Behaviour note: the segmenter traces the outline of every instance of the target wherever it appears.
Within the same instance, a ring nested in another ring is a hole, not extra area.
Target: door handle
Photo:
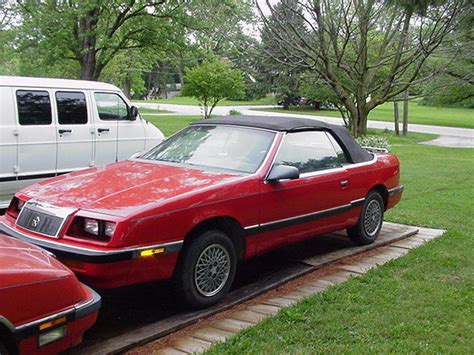
[[[59,129],[58,132],[59,134],[72,133],[72,130],[70,129]]]
[[[109,132],[109,129],[107,128],[98,128],[98,132],[101,133],[105,132]]]
[[[348,181],[346,180],[344,180],[340,182],[341,187],[346,188],[348,185]]]

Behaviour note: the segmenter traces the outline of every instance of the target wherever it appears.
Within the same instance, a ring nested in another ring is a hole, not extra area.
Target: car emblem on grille
[[[41,221],[39,216],[37,216],[31,221],[31,225],[34,229],[35,228],[39,225],[40,221]]]

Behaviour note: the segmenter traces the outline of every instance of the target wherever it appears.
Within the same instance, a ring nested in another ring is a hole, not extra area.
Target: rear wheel
[[[384,206],[383,198],[381,196],[377,191],[370,191],[363,206],[357,225],[348,229],[347,232],[350,240],[357,244],[362,245],[373,243],[377,238],[380,233],[383,224]]]
[[[209,230],[200,235],[187,246],[183,253],[175,278],[177,290],[186,303],[192,306],[200,308],[212,305],[220,301],[229,290],[234,279],[236,268],[236,252],[232,241],[227,235],[218,230]]]

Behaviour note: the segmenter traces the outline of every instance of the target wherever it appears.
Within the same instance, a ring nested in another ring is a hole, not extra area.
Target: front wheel
[[[178,293],[184,300],[189,305],[199,308],[207,307],[220,301],[231,287],[235,275],[236,267],[236,252],[232,241],[227,235],[218,230],[210,230],[200,235],[190,243],[184,251],[175,278]]]
[[[7,348],[1,341],[0,339],[0,355],[9,355],[10,353]]]
[[[359,245],[366,245],[374,242],[380,233],[383,224],[384,208],[384,203],[380,194],[376,191],[370,191],[363,206],[357,225],[346,230],[350,239],[350,240]]]

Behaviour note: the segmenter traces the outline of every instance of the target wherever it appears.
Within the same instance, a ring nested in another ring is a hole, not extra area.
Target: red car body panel
[[[74,274],[57,260],[39,247],[0,234],[0,327],[5,327],[4,331],[8,332],[12,339],[3,339],[3,341],[18,339],[18,349],[20,353],[53,353],[62,351],[80,342],[85,331],[93,325],[97,316],[97,311],[101,298],[79,282]],[[42,347],[38,346],[39,325],[45,323],[40,320],[51,317],[52,321],[67,315],[68,321],[59,325],[66,325],[67,329],[65,337]],[[76,310],[82,307],[89,307],[87,311],[75,320]]]
[[[172,277],[182,245],[193,228],[214,218],[226,218],[238,226],[243,238],[243,259],[249,258],[279,246],[327,232],[350,227],[357,223],[363,201],[371,189],[378,188],[384,193],[387,208],[393,207],[400,199],[402,188],[399,184],[400,173],[398,158],[390,154],[376,154],[372,160],[362,163],[345,165],[337,169],[325,170],[275,184],[266,183],[265,177],[270,169],[284,135],[280,132],[275,134],[274,142],[263,163],[255,173],[244,175],[206,171],[196,168],[136,159],[65,175],[36,184],[17,193],[16,197],[25,201],[31,199],[57,206],[74,207],[74,211],[68,218],[57,239],[39,235],[15,225],[15,215],[9,209],[0,222],[0,229],[19,238],[30,238],[34,242],[50,249],[86,283],[99,288],[116,287]],[[78,238],[67,234],[75,215],[104,219],[118,223],[113,237],[107,242]],[[139,257],[140,251],[147,248],[164,247],[164,253],[149,257]],[[118,258],[113,260],[106,253],[114,253]],[[84,255],[78,248],[86,248],[88,255]]]

